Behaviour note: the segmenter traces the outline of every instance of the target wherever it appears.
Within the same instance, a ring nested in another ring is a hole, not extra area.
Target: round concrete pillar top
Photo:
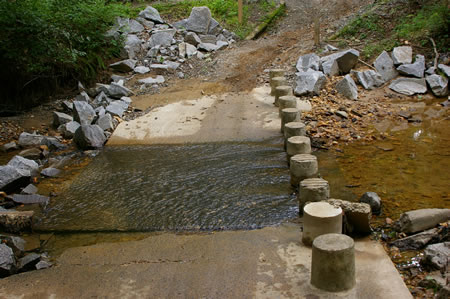
[[[354,247],[354,240],[348,236],[341,234],[337,234],[333,233],[331,234],[325,234],[318,237],[314,239],[313,243],[313,247],[314,247],[320,250],[329,252],[336,251],[340,251],[352,248]]]
[[[302,122],[290,122],[286,124],[285,127],[289,128],[294,129],[304,128],[305,126],[306,125]]]
[[[314,202],[307,204],[304,208],[304,213],[306,213],[312,216],[322,218],[328,218],[335,217],[341,214],[342,214],[342,209],[339,207],[335,207],[328,203],[324,202]]]

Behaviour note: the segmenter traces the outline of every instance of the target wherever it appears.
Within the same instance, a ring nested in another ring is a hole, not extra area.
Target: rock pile
[[[391,55],[385,51],[380,54],[374,62],[374,68],[370,69],[357,71],[353,70],[359,60],[359,51],[352,49],[321,57],[313,53],[304,55],[299,57],[296,66],[297,71],[296,76],[296,86],[294,92],[296,96],[313,95],[319,95],[321,90],[324,88],[327,78],[339,75],[344,75],[343,79],[337,82],[335,86],[336,91],[348,99],[354,100],[358,100],[358,89],[355,83],[355,79],[364,89],[370,90],[381,86],[393,79],[395,80],[390,83],[389,88],[394,91],[406,95],[423,94],[430,90],[436,97],[444,97],[448,95],[448,74],[450,67],[440,64],[436,68],[431,66],[427,69],[424,55],[416,55],[413,63],[412,48],[408,46],[395,47]],[[399,79],[394,79],[400,75],[403,75]]]
[[[19,237],[13,236],[0,235],[0,278],[6,277],[13,274],[34,270],[38,270],[48,268],[52,266],[48,256],[46,253],[39,254],[34,252],[29,253],[25,252],[26,241]]]

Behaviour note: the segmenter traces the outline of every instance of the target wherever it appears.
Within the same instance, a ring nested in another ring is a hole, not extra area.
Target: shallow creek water
[[[247,229],[253,229],[276,224],[297,218],[298,210],[295,191],[289,184],[289,173],[281,138],[275,138],[260,142],[112,147],[106,148],[87,166],[59,187],[59,196],[52,198],[50,205],[38,214],[36,229],[42,233],[54,233],[45,247],[52,252],[60,252],[67,247],[93,244],[100,242],[140,239],[151,234],[163,231],[173,231],[178,232]],[[344,147],[342,151],[329,150],[315,152],[319,160],[320,175],[330,183],[331,197],[355,201],[366,191],[378,192],[383,201],[383,214],[373,219],[375,224],[381,224],[387,216],[396,220],[401,213],[408,210],[433,207],[442,208],[450,206],[450,147],[449,120],[444,120],[433,126],[426,122],[396,133],[390,138],[383,141],[366,144],[359,142]],[[40,191],[52,186],[54,178],[42,182],[39,186]]]

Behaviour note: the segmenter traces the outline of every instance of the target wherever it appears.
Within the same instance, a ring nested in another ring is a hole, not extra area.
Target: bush
[[[10,103],[15,98],[22,96],[30,83],[35,81],[44,82],[52,81],[52,85],[58,85],[72,79],[87,81],[95,78],[98,70],[105,67],[105,60],[119,53],[120,49],[120,41],[105,38],[105,33],[114,22],[115,17],[129,15],[131,11],[130,7],[122,4],[114,3],[104,0],[0,0],[0,41],[0,61],[2,68],[0,75],[3,80],[7,80],[14,76],[15,84],[8,86],[8,90],[1,93],[7,95]]]

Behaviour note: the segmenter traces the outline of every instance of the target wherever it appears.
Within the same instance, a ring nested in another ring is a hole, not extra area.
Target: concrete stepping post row
[[[306,245],[312,247],[311,284],[320,289],[332,292],[346,291],[354,287],[356,283],[355,272],[355,265],[354,242],[352,238],[342,234],[343,213],[342,208],[334,206],[324,201],[329,199],[330,195],[329,185],[327,181],[318,177],[318,164],[317,157],[311,154],[311,140],[306,136],[305,124],[301,122],[301,114],[297,107],[297,98],[292,95],[292,87],[285,85],[284,70],[276,70],[270,70],[271,95],[275,96],[275,106],[279,106],[279,115],[281,119],[281,131],[284,135],[284,144],[290,169],[291,185],[299,188],[298,196],[299,208],[299,213],[303,215],[303,227],[302,242]]]

